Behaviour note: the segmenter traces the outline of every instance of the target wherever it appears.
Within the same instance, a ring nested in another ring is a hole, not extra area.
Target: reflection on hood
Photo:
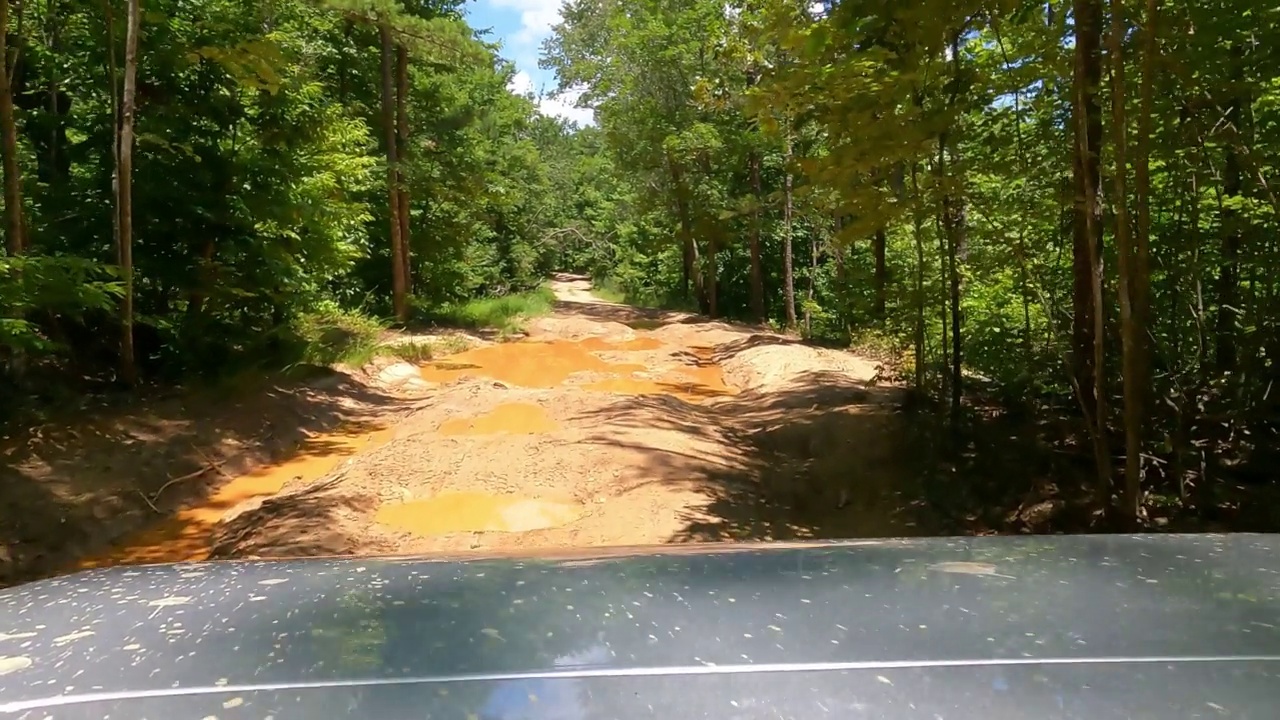
[[[501,681],[480,710],[481,720],[548,720],[552,718],[567,720],[585,720],[587,713],[584,702],[582,680],[573,678],[558,679],[536,679]],[[561,669],[606,666],[611,654],[604,644],[596,644],[579,651],[556,657],[552,662],[555,667]]]

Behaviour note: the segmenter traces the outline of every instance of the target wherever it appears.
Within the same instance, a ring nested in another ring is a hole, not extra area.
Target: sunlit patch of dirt
[[[611,341],[598,337],[589,337],[578,342],[581,347],[593,352],[608,351],[637,351],[656,350],[665,346],[660,340],[650,337],[639,337],[629,340]]]

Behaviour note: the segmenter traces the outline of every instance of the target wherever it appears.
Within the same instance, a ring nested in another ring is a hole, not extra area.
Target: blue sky
[[[591,110],[572,107],[576,94],[554,95],[557,85],[554,73],[537,68],[541,42],[551,34],[551,27],[560,21],[560,10],[563,0],[472,0],[465,6],[468,20],[473,27],[491,30],[490,38],[500,40],[503,46],[502,55],[516,64],[518,72],[510,87],[515,92],[522,94],[531,92],[537,96],[540,110],[546,114],[564,118],[583,124],[591,123],[594,115]]]

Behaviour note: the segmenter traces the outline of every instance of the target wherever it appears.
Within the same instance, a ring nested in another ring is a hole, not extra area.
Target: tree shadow
[[[932,511],[919,481],[921,461],[904,439],[912,436],[904,427],[909,418],[900,408],[904,390],[858,382],[838,373],[811,371],[770,392],[749,392],[696,404],[671,396],[633,396],[588,412],[582,417],[597,429],[585,442],[621,447],[636,455],[643,482],[622,489],[623,493],[651,484],[694,486],[709,499],[703,507],[691,507],[683,513],[684,528],[669,539],[674,542],[856,538],[937,534],[944,529]]]
[[[181,559],[207,544],[210,527],[178,515],[181,509],[204,505],[209,514],[220,514],[239,502],[238,497],[219,498],[215,495],[234,478],[258,479],[257,466],[335,456],[352,438],[375,430],[369,419],[374,411],[403,401],[340,373],[331,373],[304,384],[273,378],[231,390],[200,390],[51,420],[2,440],[0,450],[0,585],[65,571],[83,558],[108,552],[121,541],[153,544],[133,562]]]

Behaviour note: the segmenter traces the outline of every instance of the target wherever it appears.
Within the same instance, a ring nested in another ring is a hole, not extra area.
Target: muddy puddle
[[[262,466],[256,470],[233,478],[200,504],[187,508],[151,527],[127,537],[111,550],[82,560],[77,568],[88,568],[114,565],[203,560],[208,556],[212,529],[225,513],[243,502],[277,494],[291,481],[306,482],[323,477],[352,455],[381,445],[391,438],[390,429],[350,427],[336,432],[317,435],[305,441],[293,456],[282,462]]]
[[[488,413],[476,417],[451,419],[441,424],[437,432],[443,435],[485,435],[506,433],[515,434],[537,434],[551,432],[559,429],[560,425],[549,417],[545,409],[537,405],[525,403],[511,403],[498,406]]]
[[[720,367],[712,361],[710,348],[695,348],[675,355],[658,370],[636,362],[609,361],[599,354],[654,351],[665,345],[650,336],[615,342],[592,336],[583,340],[505,343],[475,348],[423,366],[420,374],[428,381],[446,383],[467,376],[488,378],[524,388],[573,387],[589,391],[631,395],[670,394],[694,403],[735,392],[725,384]],[[208,556],[211,532],[225,513],[244,501],[275,495],[291,482],[305,483],[325,476],[351,455],[378,447],[391,439],[390,430],[349,429],[310,438],[292,458],[232,479],[206,500],[123,540],[115,549],[81,561],[79,567],[200,560]],[[582,513],[579,504],[478,493],[445,493],[431,498],[384,506],[376,515],[379,523],[420,536],[472,531],[520,532],[555,527],[575,521]],[[447,419],[438,427],[439,434],[454,436],[551,433],[561,428],[542,406],[530,403],[507,403],[478,416]]]
[[[643,364],[611,361],[599,356],[604,352],[641,352],[661,349],[665,345],[655,338],[641,337],[625,341],[609,341],[597,336],[575,341],[529,342],[500,344],[473,349],[423,366],[421,372],[424,380],[443,383],[466,377],[485,377],[512,385],[530,388],[552,388],[564,386],[576,375],[597,376],[593,381],[573,386],[584,390],[628,395],[671,394],[694,403],[710,397],[735,394],[735,390],[726,384],[720,367],[711,360],[711,348],[699,347],[683,353],[678,366],[656,376]]]
[[[550,528],[567,524],[579,518],[583,513],[581,505],[570,503],[473,492],[441,493],[428,499],[383,506],[376,515],[376,520],[383,525],[420,536],[434,536],[462,532],[525,532]]]

